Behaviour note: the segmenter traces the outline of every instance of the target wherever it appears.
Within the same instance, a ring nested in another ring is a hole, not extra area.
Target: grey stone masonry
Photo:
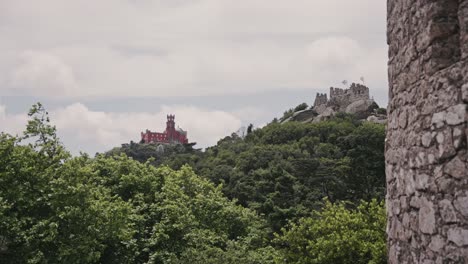
[[[347,105],[351,104],[351,103],[362,99],[367,100],[369,99],[369,88],[366,86],[361,84],[353,83],[352,83],[349,89],[345,89],[337,88],[330,87],[330,101],[334,101],[338,103],[339,104]]]
[[[468,0],[387,0],[388,22],[389,65],[388,63],[389,89],[388,121],[386,140],[387,211],[388,221],[387,227],[389,264],[406,263],[468,263],[468,190],[467,153],[468,129],[467,125],[468,85]]]
[[[314,103],[315,108],[316,107],[318,106],[327,104],[328,100],[327,98],[327,94],[319,93],[317,93]]]

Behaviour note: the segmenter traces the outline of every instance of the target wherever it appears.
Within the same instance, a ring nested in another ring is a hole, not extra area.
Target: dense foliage
[[[385,133],[383,125],[359,121],[352,116],[343,114],[332,120],[316,123],[289,122],[282,124],[274,122],[261,129],[254,130],[243,139],[235,134],[221,139],[216,146],[207,148],[205,152],[197,151],[185,146],[166,147],[167,152],[163,154],[155,152],[157,145],[151,144],[142,145],[136,144],[113,150],[110,154],[123,153],[143,162],[154,156],[153,165],[165,164],[174,169],[178,169],[185,164],[189,164],[197,174],[207,178],[216,184],[221,184],[223,192],[227,197],[237,200],[239,204],[255,210],[266,218],[274,231],[279,231],[288,221],[309,215],[313,209],[319,209],[322,205],[322,198],[328,198],[331,202],[345,200],[357,203],[362,199],[367,200],[374,198],[383,199],[385,187],[384,160],[384,141]]]
[[[320,263],[333,264],[337,263],[346,264],[363,264],[368,263],[373,264],[386,263],[385,226],[385,212],[383,202],[379,203],[374,199],[369,202],[362,201],[355,210],[350,210],[346,208],[347,204],[343,202],[332,204],[327,200],[322,211],[314,213],[313,217],[305,218],[300,219],[298,223],[294,223],[284,230],[284,235],[278,237],[276,242],[282,245],[282,255],[286,263]]]
[[[62,146],[42,106],[38,103],[30,111],[30,119],[23,137],[0,134],[0,261],[7,263],[385,263],[384,232],[385,220],[382,203],[384,184],[383,159],[384,126],[359,122],[351,116],[343,115],[333,120],[314,124],[291,123],[281,124],[274,122],[261,129],[252,129],[244,139],[234,134],[219,141],[217,145],[202,151],[193,149],[193,145],[165,146],[163,150],[158,145],[131,143],[94,158],[84,155],[73,157]]]
[[[273,261],[274,250],[265,244],[268,231],[263,220],[252,211],[237,205],[223,196],[221,190],[205,179],[198,177],[188,166],[176,171],[166,167],[156,168],[148,163],[140,163],[125,156],[107,158],[102,155],[92,159],[85,155],[73,158],[62,147],[55,135],[55,128],[49,125],[44,110],[37,104],[30,113],[32,117],[24,137],[18,138],[4,134],[0,135],[0,258],[3,263],[202,263],[269,263]]]

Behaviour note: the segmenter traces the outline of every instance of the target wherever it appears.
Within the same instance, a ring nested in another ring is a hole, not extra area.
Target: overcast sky
[[[176,114],[176,123],[188,131],[189,139],[204,147],[215,144],[220,138],[249,123],[260,126],[281,115],[283,111],[302,102],[312,104],[317,92],[327,92],[330,86],[341,86],[342,80],[357,81],[363,75],[371,94],[382,107],[387,105],[387,89],[386,0],[121,0],[0,0],[0,131],[19,133],[24,127],[26,120],[25,114],[32,103],[39,100],[47,107],[65,145],[75,153],[81,150],[90,153],[101,152],[131,140],[139,141],[139,132],[146,129],[164,130],[166,113]]]

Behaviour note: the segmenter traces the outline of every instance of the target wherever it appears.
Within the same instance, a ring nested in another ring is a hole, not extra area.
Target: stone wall
[[[367,86],[360,84],[352,83],[349,89],[346,89],[330,87],[330,102],[337,105],[341,106],[343,108],[352,103],[359,100],[369,100],[369,89]]]
[[[351,94],[351,100],[354,101],[362,99],[366,99],[364,100],[370,99],[369,94],[369,89],[367,86],[360,84],[356,83],[352,83],[352,84],[349,90],[350,90]]]
[[[315,108],[316,107],[318,106],[327,104],[328,100],[327,98],[327,94],[323,93],[317,93],[314,103]]]
[[[386,146],[387,200],[389,263],[468,263],[468,196],[467,147],[468,61],[468,0],[388,0],[389,86],[390,84]]]

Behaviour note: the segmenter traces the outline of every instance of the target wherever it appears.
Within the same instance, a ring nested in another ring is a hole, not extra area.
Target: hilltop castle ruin
[[[341,108],[345,108],[352,103],[361,100],[370,100],[369,93],[369,88],[364,85],[356,83],[352,83],[349,89],[346,89],[330,87],[330,101],[327,97],[327,94],[321,93],[317,93],[314,103],[314,108],[318,107],[325,105],[335,105]]]
[[[337,112],[343,112],[357,114],[362,114],[361,118],[367,118],[371,113],[373,109],[368,109],[372,107],[376,108],[377,106],[373,99],[370,99],[368,87],[362,84],[356,83],[352,83],[348,89],[330,87],[329,100],[326,93],[317,93],[314,103],[313,110],[320,116],[316,120],[322,120],[332,116]]]
[[[370,97],[369,88],[363,84],[356,83],[352,83],[348,89],[330,87],[330,99],[326,93],[317,93],[315,99],[313,106],[309,109],[298,111],[291,116],[281,122],[297,121],[302,122],[318,122],[330,119],[339,112],[351,114],[359,119],[382,124],[386,123],[386,116],[378,111],[379,107],[375,101]]]

